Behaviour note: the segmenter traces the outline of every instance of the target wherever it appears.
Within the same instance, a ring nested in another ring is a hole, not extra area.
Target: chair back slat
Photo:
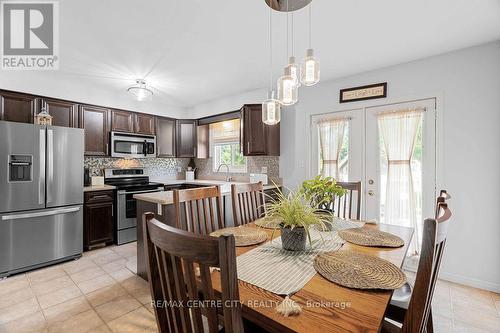
[[[359,220],[361,215],[361,182],[337,182],[337,184],[347,191],[346,194],[341,197],[335,197],[332,207],[334,208],[334,216],[342,218],[355,219]]]
[[[402,332],[424,332],[430,315],[432,299],[439,272],[440,265],[446,241],[448,225],[452,214],[445,200],[451,197],[444,191],[442,191],[436,202],[435,218],[424,220],[422,248],[414,288],[403,323]]]
[[[250,223],[256,220],[264,215],[265,208],[264,205],[265,203],[262,182],[251,184],[243,184],[239,185],[233,184],[231,186],[231,192],[233,212],[233,217],[234,225],[238,226]]]
[[[179,229],[203,235],[209,234],[214,231],[225,227],[225,223],[222,209],[220,189],[217,185],[213,187],[199,188],[183,190],[173,190],[173,202],[175,207],[176,225]]]
[[[155,305],[154,309],[158,327],[161,333],[203,333],[207,328],[210,333],[219,332],[219,313],[223,314],[224,331],[238,333],[243,332],[243,326],[239,298],[238,281],[236,273],[236,257],[234,235],[225,235],[218,238],[194,233],[174,228],[156,220],[152,213],[145,213],[143,217],[143,235],[147,256],[147,271],[151,294]],[[210,267],[219,267],[221,279],[221,293],[215,293]],[[203,317],[205,317],[208,326],[204,327]],[[198,267],[200,273],[195,272]]]

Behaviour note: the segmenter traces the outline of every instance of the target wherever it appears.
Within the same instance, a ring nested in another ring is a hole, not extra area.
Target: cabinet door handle
[[[250,143],[251,142],[247,141],[247,153],[251,152],[250,151]]]
[[[111,198],[107,195],[96,195],[98,196],[94,196],[90,199],[93,200],[100,199],[104,199]]]

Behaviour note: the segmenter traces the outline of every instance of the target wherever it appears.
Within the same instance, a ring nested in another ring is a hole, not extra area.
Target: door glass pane
[[[422,177],[422,158],[423,154],[422,133],[422,120],[420,120],[417,129],[413,150],[410,161],[410,165],[413,185],[413,198],[415,207],[417,226],[421,226],[422,216],[422,194],[423,190]],[[380,223],[385,223],[394,224],[395,221],[389,221],[387,218],[387,183],[389,167],[387,153],[385,149],[386,146],[383,137],[379,132],[379,148],[380,186]],[[401,191],[400,196],[400,200],[406,202],[411,200],[408,196],[408,182],[404,179],[398,179],[396,184],[391,185],[398,187]],[[400,218],[397,222],[398,225],[412,226],[411,222],[408,217],[406,210],[399,213],[394,211],[390,216],[399,216]],[[417,227],[414,235],[419,240],[415,243],[420,244],[422,236],[422,228]],[[401,208],[408,207],[411,203],[401,205]],[[400,130],[404,130],[402,127]],[[402,220],[407,219],[407,221]]]
[[[340,152],[339,161],[339,177],[338,181],[348,181],[349,179],[349,127],[349,123],[347,123],[344,135],[343,144]]]
[[[349,181],[349,139],[350,127],[348,121],[345,126],[342,146],[340,150],[338,165],[339,171],[339,176],[334,178],[338,181]],[[319,156],[317,174],[322,174],[323,164],[324,166],[323,160],[323,156],[319,142],[320,142],[320,133],[319,128],[317,134],[318,136],[317,140],[318,144],[318,158]],[[334,145],[335,143],[331,142],[330,144]]]

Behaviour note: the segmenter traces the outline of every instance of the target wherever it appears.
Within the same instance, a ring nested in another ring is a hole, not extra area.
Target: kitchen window
[[[247,173],[247,160],[245,156],[243,156],[240,146],[240,119],[234,119],[226,121],[210,124],[210,132],[209,130],[210,139],[211,155],[213,159],[213,170],[215,173],[221,164],[226,164],[229,168],[229,172],[240,173]],[[226,172],[227,168],[223,166],[220,168],[219,172]]]

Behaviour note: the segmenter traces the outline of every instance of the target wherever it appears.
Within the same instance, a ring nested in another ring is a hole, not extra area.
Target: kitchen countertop
[[[159,182],[165,185],[179,185],[183,184],[196,185],[219,185],[221,189],[221,195],[225,196],[231,194],[231,185],[234,184],[238,185],[241,184],[248,184],[248,182],[230,182],[214,180],[196,180],[192,181],[182,180],[166,180],[160,181],[156,180],[154,181]],[[140,194],[136,194],[133,196],[135,199],[149,202],[164,205],[173,204],[173,191],[165,191],[163,192],[157,192]],[[271,189],[275,188],[275,185],[264,185],[264,190]]]
[[[111,185],[93,185],[89,186],[85,186],[84,188],[84,192],[101,191],[109,190],[113,190],[117,188],[116,187]]]

